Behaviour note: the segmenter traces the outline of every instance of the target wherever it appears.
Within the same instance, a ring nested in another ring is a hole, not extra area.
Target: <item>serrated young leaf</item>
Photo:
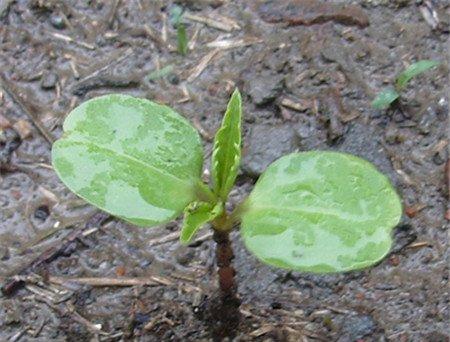
[[[388,179],[370,163],[360,158],[348,154],[328,151],[313,151],[286,155],[270,165],[259,179],[249,197],[244,203],[240,211],[241,231],[246,247],[262,261],[273,266],[305,272],[321,273],[340,272],[363,268],[378,262],[389,252],[392,243],[391,232],[398,223],[402,214],[402,206],[398,196]]]
[[[397,77],[396,84],[396,88],[399,90],[403,89],[412,78],[440,64],[439,62],[431,60],[421,60],[421,61],[414,63],[409,66]]]
[[[242,110],[242,102],[239,90],[236,88],[231,97],[220,128],[216,134],[214,141],[214,147],[212,157],[212,168],[213,188],[214,192],[221,200],[225,202],[230,191],[234,184],[237,174],[241,158],[241,132]]]
[[[184,217],[183,224],[180,236],[180,243],[186,244],[190,242],[197,231],[205,224],[213,220],[221,214],[223,210],[223,204],[220,202],[215,205],[211,203],[201,202],[193,202],[187,206],[184,211]]]
[[[399,98],[399,95],[397,91],[391,88],[387,88],[387,89],[382,90],[372,102],[371,104],[373,108],[382,110],[383,109],[387,109],[393,102]]]
[[[200,138],[197,132],[188,121],[170,108],[147,100],[125,95],[114,94],[98,97],[85,102],[73,110],[67,117],[64,123],[64,135],[52,146],[52,161],[55,171],[66,186],[83,199],[109,213],[141,226],[153,226],[170,220],[181,214],[186,205],[198,199],[198,188],[203,162],[203,153]]]

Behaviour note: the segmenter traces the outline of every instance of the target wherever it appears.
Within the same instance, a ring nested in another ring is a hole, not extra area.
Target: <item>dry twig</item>
[[[92,228],[96,228],[104,223],[110,216],[104,213],[99,212],[91,217],[86,224],[84,229],[78,229],[73,231],[56,244],[53,245],[42,253],[29,264],[24,267],[18,272],[18,276],[13,277],[6,282],[1,288],[2,293],[5,295],[11,295],[25,283],[23,279],[19,276],[31,272],[32,272],[39,268],[39,267],[52,261],[67,250],[70,245],[79,238],[83,236],[88,231],[93,232]]]
[[[204,71],[211,61],[220,51],[220,49],[216,49],[212,51],[211,51],[201,59],[199,63],[193,68],[189,71],[189,75],[187,79],[188,82],[191,82],[197,78]]]
[[[405,247],[408,248],[419,248],[428,246],[432,246],[431,245],[429,242],[425,241],[418,241],[420,242],[416,242],[411,244]]]
[[[183,17],[188,20],[202,23],[206,25],[223,31],[230,32],[234,30],[242,29],[237,22],[229,18],[223,16],[217,15],[213,17],[196,15],[191,13],[185,13]]]
[[[47,130],[42,124],[35,114],[36,111],[35,108],[31,108],[28,104],[26,104],[21,95],[19,95],[20,91],[6,78],[4,74],[0,72],[0,85],[19,107],[21,111],[25,113],[33,123],[38,130],[51,145],[56,139]]]
[[[91,44],[81,41],[74,39],[73,38],[63,34],[55,32],[50,32],[50,35],[57,39],[62,40],[66,42],[73,43],[73,44],[81,46],[90,50],[94,50],[95,48],[95,46]]]
[[[311,108],[312,106],[312,101],[310,100],[300,100],[297,102],[287,98],[283,98],[280,103],[281,105],[282,106],[299,112],[303,112]]]
[[[207,47],[212,48],[225,49],[229,49],[252,45],[254,44],[258,44],[264,42],[262,39],[255,37],[246,37],[248,38],[234,39],[230,39],[216,40],[206,44]]]
[[[123,277],[119,278],[97,277],[71,278],[54,276],[50,276],[48,280],[52,283],[62,285],[69,283],[75,283],[93,286],[94,287],[118,287],[141,286],[147,286],[164,285],[169,286],[174,284],[170,279],[160,276],[155,276],[139,277],[131,278]]]

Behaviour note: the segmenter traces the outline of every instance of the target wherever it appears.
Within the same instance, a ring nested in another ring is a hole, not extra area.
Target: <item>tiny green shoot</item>
[[[372,103],[372,107],[376,109],[387,109],[394,101],[398,99],[400,95],[399,94],[395,89],[391,88],[387,88],[383,90],[382,90],[373,101]]]
[[[183,9],[179,6],[174,6],[170,13],[169,19],[170,23],[176,27],[177,31],[177,49],[180,54],[184,56],[188,53],[188,40],[187,35],[186,28],[182,20]]]
[[[174,70],[174,66],[171,64],[168,65],[158,70],[155,70],[151,72],[148,74],[147,78],[149,81],[153,81],[164,77],[168,75]]]
[[[184,56],[187,54],[188,50],[188,40],[185,25],[181,22],[180,21],[177,25],[177,48],[179,53]]]
[[[313,151],[288,154],[273,162],[261,176],[248,196],[241,203],[229,204],[229,194],[235,184],[241,157],[242,98],[237,88],[232,95],[214,141],[212,160],[211,185],[201,179],[204,157],[200,136],[189,121],[169,107],[147,100],[126,95],[112,94],[88,100],[69,113],[63,125],[64,133],[52,146],[52,161],[55,171],[66,186],[79,196],[100,209],[137,226],[152,227],[166,223],[184,214],[180,235],[181,244],[190,244],[200,229],[210,226],[215,240],[220,290],[224,300],[232,298],[236,291],[232,262],[233,256],[229,234],[234,229],[238,229],[247,249],[263,262],[271,266],[302,272],[323,273],[351,271],[367,267],[381,261],[389,251],[392,243],[391,232],[400,220],[402,209],[399,197],[388,179],[367,161],[349,154],[329,151]]]
[[[430,60],[422,60],[412,64],[406,68],[403,72],[399,74],[396,80],[396,89],[399,91],[406,87],[406,86],[411,79],[430,69],[439,65],[440,63],[436,61]]]
[[[414,63],[409,66],[402,72],[397,76],[395,83],[395,88],[389,88],[382,90],[372,102],[372,107],[376,109],[386,109],[390,107],[393,102],[397,100],[400,96],[401,91],[405,88],[410,80],[415,77],[430,69],[439,65],[440,63],[436,61],[428,60],[421,60],[421,61]]]

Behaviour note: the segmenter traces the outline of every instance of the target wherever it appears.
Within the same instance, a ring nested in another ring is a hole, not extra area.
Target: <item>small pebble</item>
[[[115,271],[117,276],[121,277],[125,275],[126,273],[126,268],[123,266],[119,266],[115,269],[117,270]]]
[[[142,268],[147,268],[154,260],[155,259],[153,255],[147,255],[145,259],[143,259],[139,262],[139,266]]]
[[[278,302],[274,302],[271,304],[271,308],[275,310],[282,309],[282,304]]]
[[[48,72],[43,75],[41,83],[41,88],[47,90],[54,89],[58,80],[58,76],[56,73],[52,72]]]
[[[262,106],[274,101],[282,90],[283,88],[283,76],[276,74],[268,74],[266,75],[261,75],[249,81],[247,87],[247,91],[248,95],[252,98],[253,103],[258,106]]]
[[[374,332],[376,328],[376,324],[370,315],[359,315],[357,316],[350,316],[346,317],[342,330],[344,339],[341,338],[339,341],[354,341],[363,337],[368,336]]]
[[[365,300],[365,296],[364,293],[357,293],[355,296],[355,298],[359,301]]]
[[[106,261],[101,262],[99,266],[98,267],[99,270],[106,270],[110,269],[110,264],[109,262],[105,260]]]
[[[399,259],[398,255],[392,255],[389,259],[389,264],[393,266],[398,266],[400,262],[400,257]]]
[[[195,253],[194,249],[184,246],[182,246],[177,249],[176,256],[175,255],[176,260],[180,265],[185,266],[191,262],[195,255]]]
[[[23,120],[19,120],[15,123],[13,125],[14,130],[18,133],[21,139],[22,140],[23,140],[31,136],[32,130],[31,125],[28,121],[21,119]]]
[[[34,216],[35,218],[40,220],[45,221],[49,215],[49,210],[48,206],[44,205],[40,206],[35,210]]]
[[[256,178],[275,160],[284,155],[295,150],[299,145],[299,139],[291,125],[287,124],[283,125],[263,124],[254,124],[251,128],[249,132],[246,144],[247,152],[242,161],[242,172],[248,176]]]
[[[178,85],[180,81],[179,77],[178,76],[178,75],[171,73],[167,76],[167,78],[169,82],[170,83],[174,85]]]
[[[413,206],[409,207],[406,207],[405,210],[405,214],[410,218],[412,218],[416,216],[418,211],[417,212],[417,208]]]
[[[141,325],[147,323],[150,319],[150,318],[149,314],[139,313],[139,312],[135,314],[134,319],[134,320],[137,325]]]
[[[446,160],[445,157],[445,153],[446,151],[444,149],[440,151],[435,153],[433,157],[433,161],[436,165],[440,165],[444,164]]]
[[[12,300],[10,301],[5,301],[2,305],[2,310],[4,311],[4,315],[2,315],[2,323],[8,325],[21,323],[21,318],[25,316],[24,315],[22,308],[19,304],[18,302]]]
[[[392,144],[391,145],[399,142],[398,139],[399,141],[398,131],[395,125],[390,125],[386,130],[385,135],[385,139],[388,144]]]
[[[63,20],[62,16],[56,15],[52,15],[50,18],[50,22],[53,27],[57,29],[64,29],[66,26],[64,19]]]

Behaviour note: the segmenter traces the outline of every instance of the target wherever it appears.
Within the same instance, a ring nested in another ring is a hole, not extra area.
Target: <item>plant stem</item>
[[[226,212],[212,222],[214,229],[214,233],[213,238],[216,243],[216,259],[218,270],[220,294],[210,304],[210,318],[213,323],[212,327],[213,341],[222,341],[223,338],[227,337],[231,339],[236,335],[241,317],[239,309],[240,301],[237,295],[237,286],[235,280],[235,271],[232,262],[234,255],[230,239],[230,234],[233,224]]]
[[[216,243],[216,258],[218,269],[220,291],[223,299],[236,299],[236,291],[237,289],[234,277],[235,275],[235,271],[232,265],[232,260],[234,257],[234,255],[229,237],[229,231],[222,231],[214,230],[213,238]]]

